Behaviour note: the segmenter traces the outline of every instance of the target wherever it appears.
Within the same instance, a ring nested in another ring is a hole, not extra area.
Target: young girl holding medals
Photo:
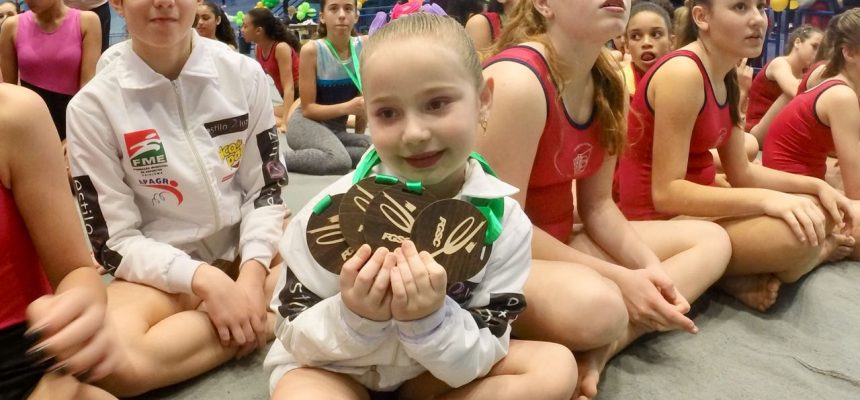
[[[354,173],[344,176],[321,193],[293,218],[279,247],[288,267],[279,278],[272,306],[277,310],[276,339],[265,363],[270,375],[270,388],[275,399],[367,399],[368,391],[399,392],[400,398],[437,397],[512,399],[569,399],[575,389],[576,364],[569,350],[557,344],[510,340],[510,323],[526,306],[521,291],[529,271],[531,223],[510,196],[517,189],[497,179],[481,156],[471,152],[479,125],[485,125],[492,97],[492,81],[483,79],[476,51],[465,31],[454,19],[421,13],[398,18],[369,38],[362,55],[363,83],[374,149],[365,155]]]

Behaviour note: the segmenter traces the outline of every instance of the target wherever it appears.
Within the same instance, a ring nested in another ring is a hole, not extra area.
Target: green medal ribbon
[[[486,218],[488,222],[488,226],[485,239],[485,244],[491,244],[497,240],[501,233],[502,229],[502,225],[501,220],[504,214],[504,198],[494,198],[488,199],[470,197],[470,203],[478,209]],[[358,164],[352,180],[353,184],[357,183],[369,175],[372,168],[380,163],[381,161],[375,149],[370,149],[362,158]],[[482,155],[476,152],[471,152],[469,156],[477,161],[485,172],[495,177],[496,175]],[[422,189],[421,182],[413,181],[408,181],[406,184],[406,190],[421,194]],[[377,175],[376,182],[388,182],[393,178],[396,183],[397,178],[386,175]]]
[[[362,93],[361,77],[358,58],[352,38],[350,36],[349,42],[349,46],[354,72],[344,64],[340,63],[360,93]],[[329,39],[325,37],[324,41],[334,56],[336,60],[341,60],[339,54]]]

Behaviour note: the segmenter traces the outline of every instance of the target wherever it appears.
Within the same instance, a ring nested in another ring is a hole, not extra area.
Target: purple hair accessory
[[[387,23],[388,17],[385,12],[380,11],[376,13],[376,14],[369,27],[368,35],[372,35]]]
[[[431,3],[429,4],[425,4],[422,8],[423,11],[428,13],[433,14],[440,16],[446,16],[447,14],[442,7],[435,3]]]

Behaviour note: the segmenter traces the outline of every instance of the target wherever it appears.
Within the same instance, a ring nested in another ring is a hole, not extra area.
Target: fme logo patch
[[[134,169],[149,169],[156,166],[164,166],[167,162],[164,147],[159,135],[154,129],[148,129],[129,133],[125,133],[124,137],[127,151],[131,164]]]

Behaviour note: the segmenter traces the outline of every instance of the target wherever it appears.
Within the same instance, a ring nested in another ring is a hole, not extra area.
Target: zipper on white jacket
[[[196,163],[204,181],[209,195],[210,204],[212,208],[215,220],[215,232],[221,228],[221,221],[220,214],[210,180],[198,151],[189,132],[184,113],[184,109],[182,103],[182,99],[179,90],[178,83],[175,81],[171,81],[176,96],[179,114],[184,134],[194,156]]]

